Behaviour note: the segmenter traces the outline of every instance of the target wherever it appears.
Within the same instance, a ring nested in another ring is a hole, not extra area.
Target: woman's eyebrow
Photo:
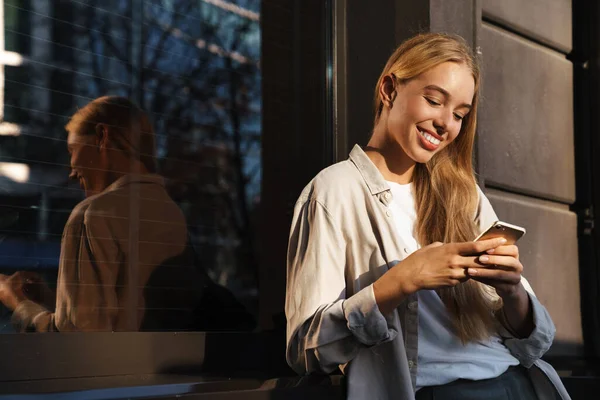
[[[448,98],[452,97],[448,91],[439,86],[435,85],[429,85],[424,88],[427,89],[437,91],[447,98]],[[473,105],[466,103],[464,103],[459,106],[459,108],[466,108],[471,109]]]

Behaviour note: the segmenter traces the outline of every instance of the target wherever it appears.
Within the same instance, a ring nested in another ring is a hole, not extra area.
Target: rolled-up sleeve
[[[555,333],[555,327],[549,314],[545,307],[541,304],[534,294],[526,280],[523,277],[522,282],[526,288],[528,293],[532,310],[534,329],[528,337],[524,338],[518,338],[511,335],[505,338],[504,342],[506,346],[522,365],[528,368],[532,366],[534,362],[541,358],[550,348],[554,339]]]
[[[53,332],[57,331],[55,323],[55,315],[46,309],[45,307],[30,300],[25,300],[18,305],[14,311],[12,318],[12,323],[17,331],[22,332],[32,329],[38,332]]]
[[[316,372],[328,373],[353,359],[361,348],[392,340],[397,334],[380,311],[376,303],[372,285],[367,286],[351,296],[346,298],[346,279],[345,274],[346,262],[345,239],[326,208],[319,201],[306,199],[297,203],[292,224],[288,250],[287,271],[286,314],[288,320],[287,335],[287,362],[299,375]]]

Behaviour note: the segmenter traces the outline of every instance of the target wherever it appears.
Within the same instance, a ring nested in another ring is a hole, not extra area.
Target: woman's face
[[[106,150],[100,147],[96,140],[96,136],[91,134],[83,134],[69,130],[67,144],[70,157],[70,162],[71,172],[68,178],[79,181],[80,186],[84,191],[86,197],[96,194],[104,190],[106,186],[107,174],[110,167],[106,162],[106,157],[102,157],[101,152]]]
[[[428,162],[434,154],[438,152],[455,140],[461,129],[463,119],[470,110],[474,96],[475,86],[473,75],[469,68],[462,63],[450,62],[445,62],[423,73],[417,77],[405,83],[397,83],[395,88],[397,93],[392,108],[386,107],[386,130],[389,137],[392,141],[397,142],[407,156],[415,162],[424,163]]]

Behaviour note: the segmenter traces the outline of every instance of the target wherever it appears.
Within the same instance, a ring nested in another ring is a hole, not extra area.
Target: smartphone
[[[516,243],[526,232],[525,228],[510,224],[505,222],[499,221],[495,221],[492,225],[477,237],[474,241],[478,241],[483,240],[501,237],[505,238],[507,241],[506,245],[512,245]]]

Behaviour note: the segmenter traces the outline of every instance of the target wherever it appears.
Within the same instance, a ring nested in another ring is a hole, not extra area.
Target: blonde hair
[[[425,164],[417,164],[413,176],[417,220],[415,226],[415,233],[420,244],[424,246],[437,241],[445,243],[470,241],[474,239],[477,231],[475,217],[478,204],[478,196],[472,162],[472,155],[476,129],[478,94],[480,79],[480,72],[476,59],[463,39],[457,36],[437,33],[424,33],[416,36],[402,43],[389,59],[377,83],[375,94],[375,124],[377,124],[383,108],[383,103],[380,97],[379,90],[385,76],[393,74],[399,84],[405,83],[429,69],[446,62],[454,62],[466,65],[472,73],[475,84],[475,91],[471,111],[464,118],[460,133],[454,141],[435,155]],[[438,289],[438,293],[451,314],[456,335],[464,342],[487,338],[496,327],[495,312],[503,305],[490,287],[473,280],[469,281],[451,288]]]
[[[80,135],[93,135],[97,124],[104,124],[115,129],[120,134],[113,137],[112,146],[128,154],[141,162],[149,172],[156,172],[155,161],[155,137],[153,129],[148,117],[139,107],[126,98],[117,96],[105,96],[93,100],[75,113],[65,127],[67,131]]]

